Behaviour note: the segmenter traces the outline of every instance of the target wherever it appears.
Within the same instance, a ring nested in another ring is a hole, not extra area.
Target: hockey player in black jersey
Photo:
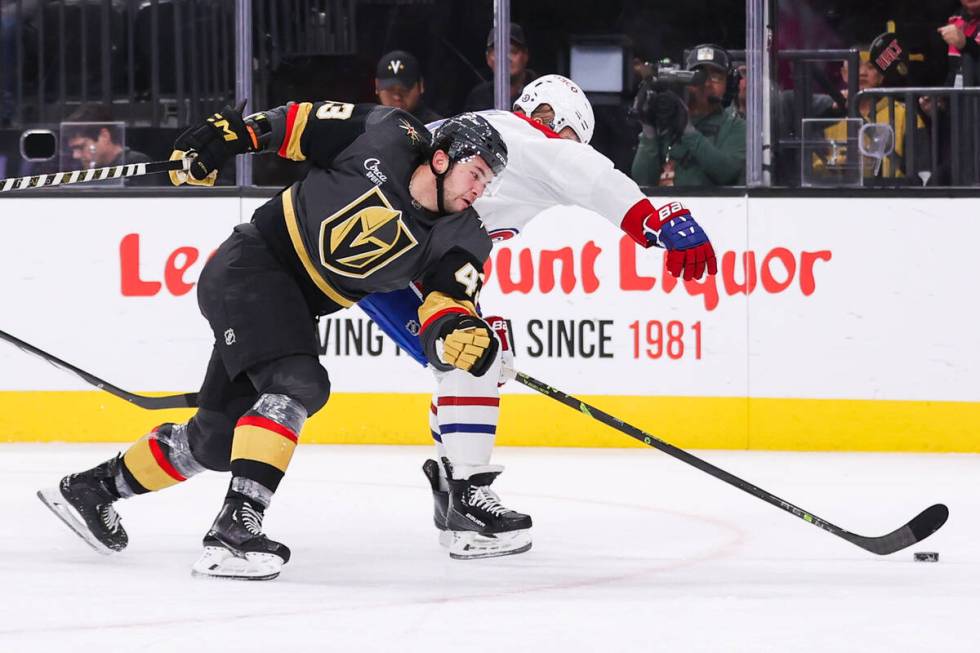
[[[327,371],[318,363],[315,318],[348,307],[362,297],[420,282],[425,300],[419,309],[420,337],[431,360],[481,376],[495,357],[497,341],[476,311],[484,263],[493,245],[471,205],[507,163],[507,149],[496,130],[482,117],[467,113],[447,121],[432,134],[410,114],[383,106],[304,101],[243,118],[240,107],[224,109],[178,137],[174,157],[193,157],[190,173],[173,173],[173,183],[211,184],[221,165],[234,155],[268,150],[293,160],[308,160],[314,165],[308,175],[256,210],[250,223],[237,226],[205,266],[198,284],[198,305],[213,330],[215,344],[200,392],[198,412],[185,424],[162,424],[117,456],[87,471],[64,477],[58,487],[37,493],[44,503],[94,548],[105,554],[124,549],[129,541],[112,504],[119,499],[163,489],[206,470],[232,472],[224,503],[204,540],[204,553],[192,568],[195,575],[243,579],[274,579],[291,556],[288,547],[263,535],[262,518],[287,468],[306,419],[325,405],[331,389]]]

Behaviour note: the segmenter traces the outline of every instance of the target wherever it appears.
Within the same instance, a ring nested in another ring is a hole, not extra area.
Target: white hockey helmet
[[[580,87],[568,78],[555,74],[549,74],[541,77],[526,85],[512,108],[521,110],[528,116],[542,104],[549,104],[554,112],[554,120],[549,126],[554,132],[559,132],[566,127],[570,127],[582,143],[589,143],[593,134],[595,122],[592,106]]]

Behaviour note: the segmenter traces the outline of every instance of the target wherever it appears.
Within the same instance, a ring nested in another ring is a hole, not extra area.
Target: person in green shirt
[[[692,48],[686,59],[686,69],[692,71],[703,70],[704,82],[687,87],[687,103],[670,90],[648,94],[647,111],[639,110],[642,127],[637,150],[632,166],[631,177],[642,186],[719,186],[743,184],[745,176],[746,140],[746,123],[736,112],[725,111],[722,104],[731,67],[731,60],[727,51],[715,45],[705,44]]]

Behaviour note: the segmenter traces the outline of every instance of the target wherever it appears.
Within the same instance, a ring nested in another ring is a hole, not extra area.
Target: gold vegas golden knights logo
[[[346,277],[364,278],[372,274],[417,245],[417,241],[402,221],[402,212],[394,209],[378,187],[374,187],[342,209],[327,218],[321,223],[319,243],[320,262],[327,268]]]

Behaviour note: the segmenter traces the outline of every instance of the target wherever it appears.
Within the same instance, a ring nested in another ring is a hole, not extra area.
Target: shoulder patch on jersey
[[[399,119],[399,125],[406,133],[413,144],[418,144],[422,141],[419,133],[415,126],[405,119]]]
[[[417,241],[402,220],[402,212],[393,208],[379,187],[374,187],[340,210],[323,220],[320,228],[319,247],[320,261],[325,267],[338,274],[354,278],[366,278],[417,245]]]
[[[376,185],[380,185],[388,180],[388,178],[380,168],[380,159],[373,157],[371,157],[364,160],[363,165],[365,171],[365,176],[369,179]]]

